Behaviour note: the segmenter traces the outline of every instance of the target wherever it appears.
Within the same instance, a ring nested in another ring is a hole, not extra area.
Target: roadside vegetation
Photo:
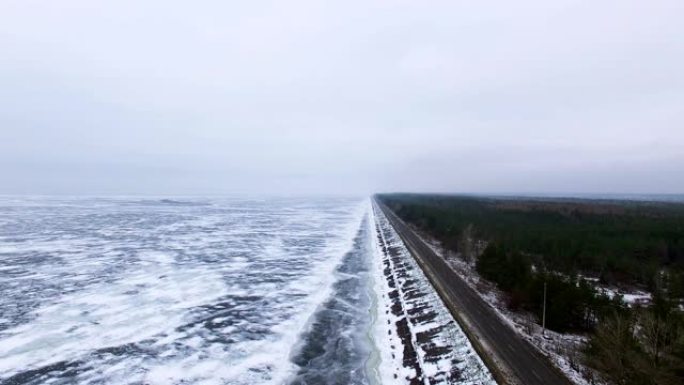
[[[537,322],[541,324],[545,284],[547,289],[546,327],[558,332],[582,333],[588,336],[584,354],[585,365],[595,369],[604,381],[619,385],[684,384],[684,315],[681,308],[684,295],[684,204],[645,202],[566,199],[502,199],[437,195],[390,194],[379,196],[399,217],[438,240],[446,250],[475,265],[477,272],[505,293],[508,309],[526,311],[537,316]],[[606,287],[644,290],[651,293],[651,301],[643,304],[628,303],[614,291],[605,291]]]

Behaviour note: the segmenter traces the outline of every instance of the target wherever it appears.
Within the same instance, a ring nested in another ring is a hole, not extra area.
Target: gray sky
[[[74,194],[357,193],[381,191],[684,193],[684,0],[547,1],[184,1],[2,0],[0,12],[0,193]]]

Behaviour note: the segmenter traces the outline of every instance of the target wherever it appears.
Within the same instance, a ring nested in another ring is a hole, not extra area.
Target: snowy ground
[[[382,213],[376,209],[375,220],[377,230],[375,242],[376,255],[375,260],[376,292],[379,296],[375,335],[376,343],[380,348],[381,361],[379,371],[383,384],[447,384],[492,385],[496,384],[488,370],[425,276]]]

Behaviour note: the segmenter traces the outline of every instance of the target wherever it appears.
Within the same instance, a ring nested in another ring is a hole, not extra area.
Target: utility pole
[[[545,333],[546,311],[546,304],[547,288],[547,284],[545,280],[544,284],[543,303],[543,308],[542,325],[543,329],[542,334],[543,337],[546,337]]]

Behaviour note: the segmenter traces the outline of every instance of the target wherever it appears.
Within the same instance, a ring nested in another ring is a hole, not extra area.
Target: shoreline
[[[367,283],[369,299],[370,299],[370,307],[369,311],[370,321],[369,327],[366,332],[366,336],[371,346],[371,353],[366,361],[366,369],[368,378],[371,385],[382,385],[383,383],[380,372],[381,358],[381,353],[378,347],[378,340],[376,339],[375,330],[378,325],[379,320],[378,311],[379,311],[378,288],[379,283],[375,275],[377,259],[375,257],[374,243],[373,234],[374,234],[375,214],[372,208],[372,204],[369,204],[368,221],[367,226],[368,230],[366,242],[368,247],[367,256],[369,258],[370,272]]]

